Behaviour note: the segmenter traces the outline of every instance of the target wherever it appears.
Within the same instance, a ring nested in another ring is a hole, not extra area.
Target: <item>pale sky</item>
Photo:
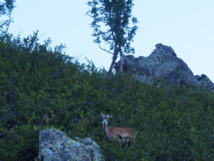
[[[134,6],[132,15],[138,18],[139,21],[138,26],[139,27],[133,42],[132,45],[135,49],[135,57],[142,56],[149,56],[154,49],[156,44],[159,43],[172,47],[179,58],[186,62],[189,67],[195,75],[205,74],[214,82],[214,6],[214,0],[134,0]],[[19,34],[23,37],[33,33],[33,31],[39,30],[39,36],[41,41],[50,37],[53,42],[53,46],[61,44],[61,43],[66,44],[67,48],[65,51],[67,55],[77,58],[80,62],[84,62],[85,58],[86,57],[94,62],[97,67],[105,67],[108,71],[111,61],[111,55],[100,50],[97,44],[93,43],[93,37],[91,36],[93,29],[89,27],[92,20],[86,13],[89,9],[89,8],[86,4],[88,0],[16,0],[16,7],[13,14],[14,22],[10,27],[10,32],[17,36]]]

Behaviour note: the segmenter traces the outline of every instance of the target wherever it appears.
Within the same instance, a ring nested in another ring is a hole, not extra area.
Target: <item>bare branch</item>
[[[98,43],[99,48],[102,50],[111,54],[115,54],[105,49],[100,46],[100,43]]]

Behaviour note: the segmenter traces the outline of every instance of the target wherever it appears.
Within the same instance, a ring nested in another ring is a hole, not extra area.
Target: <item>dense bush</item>
[[[212,160],[214,157],[214,94],[190,88],[168,87],[161,87],[157,88],[151,85],[144,84],[135,80],[129,75],[115,75],[111,77],[106,77],[106,72],[97,68],[90,62],[87,64],[81,64],[75,61],[61,52],[62,46],[56,47],[53,52],[49,46],[49,40],[42,45],[38,43],[37,32],[34,35],[24,39],[7,36],[1,38],[0,45],[0,137],[0,160],[33,160],[38,154],[38,134],[40,130],[49,127],[58,128],[68,133],[70,137],[90,137],[96,141],[100,146],[103,154],[107,161],[118,160],[124,161],[139,160]],[[109,121],[111,126],[116,126],[131,127],[136,129],[138,133],[137,142],[135,146],[121,148],[114,142],[108,141],[106,136],[102,129],[100,113],[112,114],[113,118]]]

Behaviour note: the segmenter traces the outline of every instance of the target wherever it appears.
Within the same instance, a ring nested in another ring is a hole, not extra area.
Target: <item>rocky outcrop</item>
[[[45,129],[39,132],[39,155],[38,159],[44,161],[53,161],[51,160],[58,161],[92,161],[90,160],[97,161],[103,161],[102,156],[100,152],[99,147],[94,141],[89,138],[84,139],[79,141],[76,141],[70,138],[63,132],[59,130],[53,129]]]
[[[214,85],[212,81],[204,74],[200,75],[202,76],[196,75],[195,77],[198,81],[200,83],[200,87],[201,87],[206,90],[209,91],[210,91],[214,92]]]
[[[147,57],[139,56],[141,57],[136,58],[132,55],[124,56],[123,60],[124,66],[123,71],[125,72],[129,72],[134,73],[137,79],[143,82],[159,84],[161,83],[165,83],[169,85],[176,84],[180,86],[186,85],[187,86],[194,86],[202,88],[207,90],[208,91],[214,91],[214,85],[210,79],[205,75],[199,76],[194,76],[193,73],[182,59],[178,58],[176,54],[172,48],[161,44],[157,44],[155,50]],[[118,72],[120,64],[120,61],[116,63],[115,68]]]

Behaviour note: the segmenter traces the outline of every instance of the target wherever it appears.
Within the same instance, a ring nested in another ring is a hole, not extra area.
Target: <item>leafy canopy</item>
[[[0,30],[1,34],[3,33],[7,33],[9,26],[12,21],[12,19],[11,15],[13,10],[15,6],[14,7],[15,0],[3,0],[6,2],[2,3],[4,2],[0,2],[0,19],[1,17],[0,22]]]
[[[136,32],[137,28],[136,23],[137,23],[137,19],[136,17],[132,17],[131,12],[134,5],[132,0],[92,0],[88,2],[88,4],[91,8],[87,13],[89,16],[93,18],[93,20],[91,24],[91,26],[94,30],[92,36],[96,37],[95,38],[94,42],[98,44],[101,49],[111,54],[113,54],[113,58],[112,63],[110,67],[109,72],[111,72],[119,53],[120,57],[122,57],[124,53],[134,53],[134,48],[131,47],[131,43]],[[105,42],[105,45],[107,45],[110,47],[108,49],[104,49],[101,45],[102,42]],[[132,26],[129,26],[131,22]]]

